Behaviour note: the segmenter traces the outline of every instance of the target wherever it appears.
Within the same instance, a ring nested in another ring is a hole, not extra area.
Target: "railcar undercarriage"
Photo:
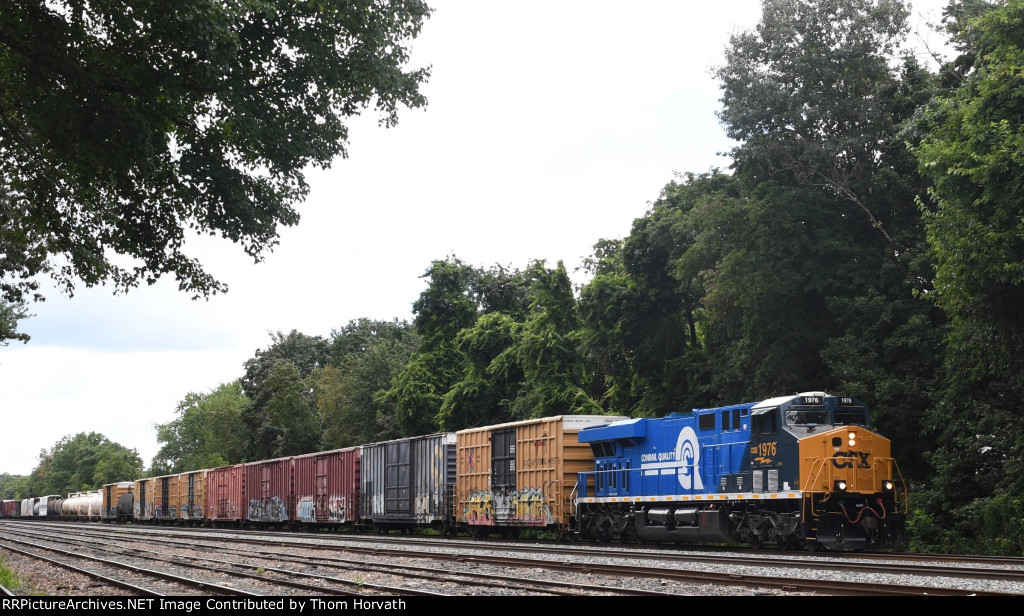
[[[779,549],[804,549],[859,550],[889,543],[894,534],[892,525],[868,511],[856,519],[836,516],[826,508],[819,508],[820,518],[803,521],[798,505],[775,503],[770,509],[760,505],[665,503],[639,505],[626,503],[581,504],[578,531],[580,539],[605,542],[744,543],[753,547],[773,546]]]

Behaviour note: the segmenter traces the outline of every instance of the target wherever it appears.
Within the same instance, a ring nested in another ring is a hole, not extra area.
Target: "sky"
[[[400,109],[398,126],[382,129],[373,113],[351,121],[347,158],[307,173],[311,193],[299,207],[300,224],[281,230],[279,245],[258,265],[227,240],[200,237],[188,248],[230,291],[194,302],[169,279],[115,297],[109,287],[77,288],[72,299],[51,288],[19,327],[33,339],[0,348],[0,473],[27,474],[38,464],[40,452],[79,432],[95,432],[138,452],[147,468],[159,449],[155,426],[175,419],[177,404],[190,392],[205,393],[244,375],[243,363],[271,343],[271,331],[327,336],[356,318],[412,320],[412,304],[427,285],[423,275],[432,261],[454,256],[473,266],[505,265],[520,269],[537,259],[576,270],[600,238],[624,238],[675,174],[729,167],[725,152],[734,147],[717,120],[720,90],[710,71],[722,61],[729,35],[755,26],[760,16],[760,0],[681,1],[521,0],[513,4],[486,0],[427,0],[434,11],[413,43],[411,67],[431,66],[432,76],[422,90],[429,102],[425,109]],[[921,22],[936,22],[945,0],[919,0],[913,4]]]

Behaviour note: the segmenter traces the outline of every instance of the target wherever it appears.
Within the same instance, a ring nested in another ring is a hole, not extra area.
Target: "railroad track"
[[[815,554],[702,554],[610,547],[597,549],[592,546],[498,544],[468,540],[437,540],[432,538],[363,536],[194,530],[172,527],[77,525],[59,524],[61,539],[81,551],[110,549],[149,558],[153,562],[214,571],[223,575],[254,576],[253,582],[280,584],[278,590],[262,591],[266,594],[339,592],[376,593],[393,595],[422,593],[427,594],[644,594],[649,595],[696,594],[699,586],[726,586],[782,594],[877,595],[1020,595],[986,587],[986,581],[1017,583],[1017,589],[1024,589],[1022,567],[957,567],[930,564],[900,565],[901,572],[935,579],[935,584],[865,581],[868,577],[893,572],[893,562],[884,559],[873,563],[850,559],[826,560]],[[29,540],[40,541],[48,536],[46,523],[0,524],[0,536],[16,530]],[[956,588],[943,580],[949,578],[978,580],[977,585]],[[774,572],[762,575],[749,572],[770,567]],[[838,579],[818,574],[840,572]],[[208,556],[196,557],[196,549]]]

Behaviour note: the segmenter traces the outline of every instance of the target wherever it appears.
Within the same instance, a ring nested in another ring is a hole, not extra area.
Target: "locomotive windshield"
[[[828,418],[828,411],[820,407],[812,407],[792,406],[786,412],[786,421],[787,425],[812,425],[825,424],[829,423]]]
[[[792,426],[809,426],[825,424],[838,425],[867,425],[867,413],[865,407],[855,407],[841,406],[831,411],[832,419],[830,420],[830,411],[821,407],[792,406],[786,410],[785,415],[786,424]]]

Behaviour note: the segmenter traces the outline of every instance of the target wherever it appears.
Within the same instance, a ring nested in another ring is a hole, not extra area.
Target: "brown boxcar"
[[[124,503],[122,498],[125,494],[134,495],[135,482],[115,482],[117,483],[106,484],[102,486],[101,491],[102,498],[100,519],[105,522],[115,522],[122,523],[131,519],[132,515],[131,505],[129,504],[126,511],[123,508]],[[119,505],[122,505],[122,509],[119,509]]]
[[[289,512],[294,510],[292,478],[293,457],[283,457],[278,459],[258,461],[244,464],[247,504],[246,520],[251,523],[262,524],[282,524],[290,520]]]
[[[362,445],[360,468],[360,518],[363,524],[371,524],[376,532],[385,532],[392,529],[411,530],[420,526],[430,526],[446,531],[452,527],[452,497],[455,479],[455,433],[440,433],[430,435]]]
[[[295,509],[292,516],[297,523],[314,525],[353,524],[358,520],[360,460],[360,447],[341,449],[294,456],[293,476]]]
[[[4,518],[7,519],[20,517],[21,513],[21,500],[3,500],[0,504],[0,518]]]
[[[177,518],[183,522],[192,523],[199,523],[205,520],[205,507],[206,499],[205,494],[207,474],[207,469],[185,472],[177,474],[177,492],[174,504],[177,508]]]
[[[467,524],[471,535],[484,538],[493,530],[499,530],[504,534],[518,534],[519,530],[527,527],[552,529],[563,535],[574,526],[572,500],[578,472],[593,470],[594,460],[590,445],[577,443],[577,432],[584,427],[602,424],[624,418],[619,416],[589,416],[565,415],[457,431],[457,489],[455,514],[458,524]]]
[[[244,521],[247,508],[245,497],[245,464],[238,464],[206,470],[206,521],[218,524],[238,524]]]
[[[133,508],[134,519],[139,522],[172,521],[177,520],[177,508],[175,504],[177,500],[177,475],[167,475],[135,480],[135,500]]]

